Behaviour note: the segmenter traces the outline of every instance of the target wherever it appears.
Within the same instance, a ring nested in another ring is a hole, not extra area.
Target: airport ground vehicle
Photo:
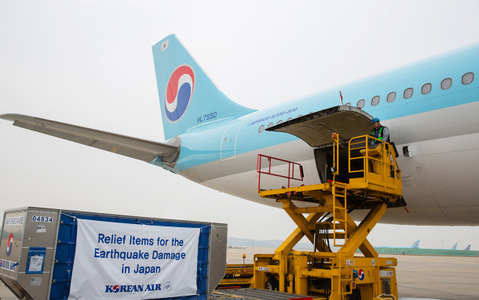
[[[282,204],[283,208],[294,221],[298,227],[273,254],[255,255],[254,266],[244,266],[244,271],[236,265],[237,275],[231,273],[223,280],[222,285],[242,283],[257,288],[312,296],[316,299],[397,299],[398,294],[395,267],[398,261],[394,258],[380,257],[368,241],[367,236],[378,222],[388,207],[398,207],[407,205],[402,196],[401,172],[396,161],[396,152],[393,145],[382,142],[372,149],[371,142],[378,141],[370,136],[358,136],[341,143],[338,134],[333,134],[334,143],[330,154],[332,163],[325,173],[328,182],[322,184],[291,186],[293,181],[299,182],[303,180],[302,165],[292,162],[287,162],[287,168],[282,169],[274,166],[284,165],[285,160],[259,155],[257,168],[259,175],[258,193],[263,197],[273,199]],[[264,189],[261,182],[265,175],[281,178],[288,182],[279,189]],[[305,235],[315,247],[313,252],[297,251],[292,249]],[[350,214],[354,209],[364,210],[368,212],[357,226]],[[307,207],[297,207],[298,202],[307,203]],[[244,276],[253,267],[252,277]],[[355,254],[358,248],[363,255]],[[309,214],[306,218],[303,214]]]

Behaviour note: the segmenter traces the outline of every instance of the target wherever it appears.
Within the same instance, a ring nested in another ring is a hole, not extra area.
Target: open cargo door
[[[324,145],[331,144],[331,136],[333,132],[337,132],[342,140],[348,140],[352,137],[367,134],[372,130],[371,120],[372,116],[358,108],[349,106],[342,105],[329,108],[287,121],[271,127],[265,130],[272,131],[285,132],[296,136],[304,141],[313,147],[319,147]]]
[[[303,140],[314,148],[314,152],[316,164],[321,181],[324,182],[331,178],[330,166],[332,165],[332,142],[331,137],[333,132],[338,133],[341,140],[346,141],[353,137],[367,134],[371,132],[372,128],[371,122],[372,116],[358,108],[349,106],[335,106],[287,121],[269,128],[267,130],[272,131],[283,132],[291,134]],[[347,150],[341,150],[340,156],[347,155]],[[347,169],[343,169],[340,173],[344,174],[348,174]],[[338,178],[344,182],[347,182],[348,178]],[[347,165],[342,164],[339,168],[347,168]]]

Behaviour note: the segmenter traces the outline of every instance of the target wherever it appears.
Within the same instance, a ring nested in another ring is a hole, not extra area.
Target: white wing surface
[[[144,161],[149,163],[159,157],[165,160],[173,160],[178,156],[180,149],[179,145],[173,145],[145,140],[78,126],[54,121],[35,117],[17,114],[5,114],[0,116],[3,119],[13,121],[13,125],[71,141],[126,156]]]

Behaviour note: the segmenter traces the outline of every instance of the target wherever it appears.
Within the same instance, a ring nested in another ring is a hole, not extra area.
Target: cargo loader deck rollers
[[[329,171],[324,173],[327,177],[327,183],[305,186],[289,187],[291,181],[302,180],[302,166],[293,162],[287,162],[287,174],[281,173],[274,163],[279,160],[284,165],[286,161],[263,155],[258,155],[259,191],[260,196],[274,199],[283,204],[283,208],[299,227],[283,243],[272,255],[255,255],[254,270],[251,287],[263,289],[267,288],[285,292],[312,296],[317,299],[398,299],[395,267],[397,263],[396,258],[380,258],[366,238],[388,207],[396,207],[405,205],[402,195],[401,173],[395,158],[396,154],[394,147],[389,144],[376,140],[380,144],[373,148],[373,138],[368,136],[359,136],[342,143],[338,135],[333,133],[333,146],[328,150],[332,158],[332,166]],[[261,187],[270,175],[288,180],[287,186],[278,189],[266,190]],[[303,236],[307,237],[314,246],[314,252],[300,252],[292,249]],[[370,210],[364,219],[357,225],[348,213],[355,209],[366,209]],[[359,248],[364,256],[354,255]],[[341,247],[333,253],[331,246]],[[303,214],[309,214],[306,218]]]

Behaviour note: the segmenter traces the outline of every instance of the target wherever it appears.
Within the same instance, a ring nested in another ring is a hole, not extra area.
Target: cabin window
[[[378,105],[380,101],[380,96],[376,95],[378,96],[374,96],[371,101],[371,105],[374,106]]]
[[[448,78],[444,79],[441,83],[441,89],[446,90],[450,88],[452,84],[452,80],[451,78]]]
[[[408,99],[412,97],[413,93],[413,88],[408,88],[404,91],[403,96],[403,98],[406,99]]]
[[[365,104],[365,100],[363,99],[362,99],[358,101],[357,104],[357,108],[363,109],[361,108],[363,108]]]
[[[423,85],[421,89],[421,93],[425,95],[430,93],[432,89],[432,85],[431,83],[427,83]]]
[[[269,128],[273,126],[273,123],[272,122],[268,124],[267,128]]]
[[[280,120],[277,122],[277,125],[282,123],[284,121]]]
[[[259,134],[260,132],[260,134],[264,131],[265,127],[264,125],[261,125],[258,131]]]
[[[387,97],[387,102],[389,103],[393,102],[396,98],[396,92],[390,92]]]
[[[470,72],[466,73],[462,76],[462,84],[466,85],[472,83],[474,79],[474,73]]]
[[[286,120],[288,121],[292,120],[292,117],[290,117]]]

